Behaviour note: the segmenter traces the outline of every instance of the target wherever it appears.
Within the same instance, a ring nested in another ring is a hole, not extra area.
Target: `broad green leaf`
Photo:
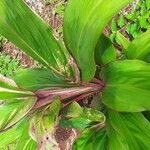
[[[149,142],[150,136],[149,134],[150,130],[150,124],[141,113],[121,113],[110,111],[109,110],[108,121],[108,141],[109,141],[108,145],[108,149],[111,150],[119,149],[122,150],[144,150],[149,149],[150,141]]]
[[[100,65],[104,65],[108,63],[112,62],[116,60],[116,53],[115,48],[114,48],[112,43],[110,39],[109,38],[102,34],[100,37],[95,50],[95,58],[96,64]]]
[[[66,108],[65,113],[60,122],[61,127],[66,128],[72,128],[79,129],[84,130],[82,129],[88,128],[94,125],[100,124],[104,122],[105,122],[105,118],[104,114],[99,111],[95,110],[97,109],[89,108],[82,108],[80,107],[75,103],[72,104],[68,107],[70,108]],[[78,109],[72,109],[71,111],[71,108],[76,108],[79,107]]]
[[[78,139],[76,139],[75,143],[73,145],[73,150],[105,150],[107,145],[106,146],[107,142],[107,136],[105,128],[97,130],[98,129],[93,128],[91,129],[86,129],[81,135]]]
[[[67,47],[76,60],[81,71],[81,76],[84,81],[88,81],[92,79],[95,74],[96,68],[94,57],[94,51],[100,35],[101,35],[103,29],[106,25],[117,12],[123,7],[128,4],[132,0],[123,0],[125,1],[120,0],[116,1],[117,0],[83,0],[69,0],[64,19],[64,39]]]
[[[134,60],[126,60],[122,61],[118,61],[110,64],[105,67],[102,74],[103,79],[105,82],[106,86],[103,91],[102,94],[102,99],[103,103],[109,107],[118,111],[133,112],[143,111],[146,110],[150,110],[150,103],[149,99],[150,95],[150,64],[142,61]]]
[[[40,110],[37,110],[33,115],[33,116],[30,121],[30,135],[38,144],[38,148],[45,149],[43,150],[47,149],[50,150],[55,148],[56,150],[58,149],[58,145],[55,139],[54,134],[54,128],[57,123],[59,111],[61,107],[61,103],[59,99],[57,97],[51,104],[45,107]]]
[[[49,68],[61,75],[65,78],[71,79],[75,78],[73,74],[74,70],[72,67],[71,61],[69,61],[70,57],[68,53],[64,47],[53,37],[52,29],[40,18],[27,7],[23,0],[1,0],[0,3],[1,8],[0,11],[0,34],[7,38],[8,39],[21,49],[40,63],[48,68]]]
[[[14,143],[20,138],[22,131],[24,123],[25,125],[25,120],[23,120],[17,124],[12,128],[9,128],[11,129],[4,131],[6,132],[1,132],[0,135],[0,150],[3,146],[4,147],[12,143]]]
[[[20,90],[17,86],[15,82],[12,80],[7,78],[0,74],[0,98],[1,100],[15,98],[19,98],[24,97],[31,96],[35,95],[31,92],[25,91]]]
[[[23,69],[18,71],[17,70],[15,77],[15,81],[20,88],[28,90],[32,90],[32,91],[41,89],[45,88],[49,88],[64,87],[69,87],[74,85],[70,83],[66,83],[68,82],[60,78],[60,76],[55,74],[55,73],[50,70],[46,69]]]
[[[0,105],[0,131],[3,130],[5,130],[13,126],[14,125],[23,118],[27,115],[34,105],[35,105],[36,99],[35,97],[27,97],[25,98],[19,99],[15,98],[17,99],[12,99],[8,101],[3,101],[5,102]]]
[[[134,40],[132,42],[129,46],[127,50],[127,55],[129,59],[137,59],[144,60],[146,56],[150,53],[150,29],[148,29],[147,32],[144,33],[140,35]]]
[[[34,141],[29,134],[29,122],[27,122],[23,125],[25,126],[21,128],[23,128],[21,134],[21,135],[17,143],[16,144],[16,149],[14,150],[36,150],[37,144],[38,143]],[[29,121],[28,119],[27,121]]]
[[[127,49],[131,42],[119,32],[117,32],[116,35],[116,37],[123,47],[123,48],[126,53],[126,49]]]

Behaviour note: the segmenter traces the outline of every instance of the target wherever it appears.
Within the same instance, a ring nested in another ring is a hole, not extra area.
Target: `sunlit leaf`
[[[99,111],[95,110],[97,109],[91,108],[83,108],[78,106],[78,104],[74,103],[70,105],[69,108],[66,108],[65,113],[65,114],[62,118],[60,122],[61,127],[65,128],[69,128],[82,129],[82,130],[86,128],[88,128],[94,125],[101,124],[103,124],[105,122],[105,118],[104,114]],[[72,109],[73,108],[75,109]]]
[[[23,127],[21,128],[23,128],[22,131],[21,135],[17,143],[16,144],[16,150],[36,150],[37,144],[38,143],[34,141],[29,134],[29,120],[26,120],[26,121]]]
[[[126,60],[122,61],[118,61],[110,64],[106,67],[104,69],[102,74],[103,78],[103,79],[106,83],[106,86],[102,93],[102,99],[103,103],[109,107],[118,111],[135,112],[139,111],[150,110],[150,99],[149,101],[150,93],[150,64],[142,61],[134,60]]]
[[[109,38],[102,34],[100,37],[95,50],[95,58],[96,64],[100,65],[104,65],[108,63],[112,62],[116,60],[116,53],[115,48],[114,48],[112,43],[110,39]]]
[[[149,134],[150,130],[150,123],[144,117],[141,113],[121,113],[110,111],[109,110],[108,122],[109,126],[108,135],[109,139],[108,137],[109,144],[108,142],[108,149],[111,150],[119,149],[124,150],[140,150],[149,149],[149,144],[150,144],[149,140],[150,136]]]
[[[119,32],[117,32],[116,37],[121,44],[125,50],[124,50],[126,53],[126,50],[130,44],[130,41]]]
[[[22,0],[1,0],[0,3],[1,8],[0,11],[0,34],[7,38],[8,39],[21,49],[40,63],[56,72],[62,76],[62,77],[70,79],[74,79],[74,68],[73,68],[71,63],[69,54],[62,44],[59,43],[53,36],[52,29],[40,18],[29,9]]]
[[[12,143],[16,143],[16,141],[20,138],[23,128],[24,123],[25,125],[25,120],[22,121],[16,125],[12,128],[4,132],[1,132],[0,135],[0,150],[3,146],[4,147]]]
[[[146,32],[140,35],[134,40],[132,42],[129,46],[127,50],[127,55],[129,59],[139,59],[144,60],[146,56],[150,53],[150,30],[149,28]]]
[[[106,25],[117,12],[123,7],[128,4],[132,0],[123,0],[125,1],[119,0],[120,1],[112,0],[92,0],[94,1],[88,0],[69,0],[64,19],[64,38],[66,45],[76,60],[81,71],[81,75],[83,80],[87,81],[92,79],[95,74],[96,68],[94,57],[94,51],[100,35],[101,35],[103,29]]]
[[[0,100],[8,99],[13,98],[19,98],[24,97],[31,96],[35,95],[31,92],[25,91],[23,91],[19,89],[14,81],[5,77],[0,74]]]
[[[0,130],[5,130],[11,127],[27,115],[34,105],[35,105],[36,99],[35,97],[27,97],[25,98],[19,99],[15,98],[17,99],[12,99],[8,101],[3,101],[5,102],[0,105]]]
[[[86,129],[81,135],[78,139],[76,139],[75,143],[73,145],[73,150],[105,150],[107,146],[106,144],[107,142],[107,136],[105,128],[101,129],[97,130],[99,129],[92,128],[94,129]]]
[[[30,90],[37,90],[45,88],[49,88],[64,87],[69,87],[74,85],[70,83],[69,83],[61,78],[60,76],[55,74],[55,73],[50,70],[46,69],[23,69],[18,71],[17,71],[15,76],[15,80],[18,86],[23,89]]]

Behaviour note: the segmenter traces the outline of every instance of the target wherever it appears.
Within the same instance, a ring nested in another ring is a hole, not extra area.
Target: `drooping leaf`
[[[23,69],[18,71],[17,70],[15,77],[15,81],[20,88],[28,90],[32,90],[32,91],[41,89],[45,88],[49,88],[64,87],[69,87],[74,85],[70,83],[66,83],[68,82],[64,80],[58,75],[57,75],[50,70],[46,69]]]
[[[37,142],[33,140],[29,134],[29,120],[27,120],[22,128],[23,128],[22,131],[21,135],[17,143],[16,144],[16,149],[14,150],[36,150],[37,144]]]
[[[129,46],[127,50],[127,55],[129,59],[137,59],[144,60],[146,56],[150,53],[150,29],[148,30],[144,33],[140,35],[134,40],[133,41]]]
[[[0,11],[0,34],[7,38],[8,39],[21,49],[40,63],[56,72],[65,78],[73,79],[74,77],[74,69],[69,61],[70,57],[68,53],[64,47],[53,37],[52,29],[27,7],[23,0],[1,0],[0,3],[1,8]]]
[[[34,96],[34,94],[32,92],[20,90],[17,86],[15,82],[12,80],[7,78],[0,74],[0,100],[15,98],[17,97],[18,98],[30,96]]]
[[[55,139],[54,134],[54,128],[57,123],[57,119],[59,112],[59,111],[61,107],[61,103],[59,99],[60,98],[56,98],[50,105],[46,106],[40,110],[37,110],[33,115],[33,116],[30,121],[30,135],[38,144],[38,148],[43,149],[58,149],[58,145]]]
[[[104,65],[108,63],[112,62],[116,60],[116,53],[115,48],[114,48],[112,43],[110,39],[109,38],[102,34],[100,37],[95,50],[95,58],[96,64],[100,65]]]
[[[19,121],[26,116],[35,104],[36,100],[36,98],[34,97],[24,97],[26,98],[19,99],[15,98],[17,99],[12,99],[8,101],[3,101],[5,102],[0,105],[0,131],[3,130],[5,130],[11,127],[17,123]]]
[[[86,129],[81,135],[78,139],[76,139],[75,143],[73,145],[73,150],[105,150],[107,146],[107,136],[105,128],[97,130],[98,129],[93,128],[91,129]]]
[[[92,79],[95,74],[96,67],[94,59],[94,52],[98,39],[101,34],[103,29],[106,25],[117,12],[123,7],[128,4],[131,0],[118,1],[114,0],[92,0],[94,1],[88,0],[70,0],[67,7],[64,20],[64,38],[66,45],[76,60],[81,71],[81,75],[83,80],[88,81]]]
[[[109,107],[118,111],[135,112],[139,111],[150,110],[150,103],[149,99],[150,95],[150,64],[142,61],[134,60],[126,60],[122,61],[118,61],[110,64],[106,67],[104,69],[102,75],[104,82],[105,80],[106,86],[102,93],[102,99],[103,103]]]
[[[108,145],[108,149],[111,150],[119,149],[124,150],[140,150],[149,149],[149,144],[150,144],[149,140],[150,136],[149,134],[150,130],[150,123],[144,117],[141,113],[121,113],[110,111],[109,110],[108,121],[108,129],[109,127],[108,134],[108,141],[109,141]]]
[[[65,110],[65,114],[62,118],[60,122],[61,127],[66,128],[72,128],[79,129],[84,130],[82,129],[88,128],[94,125],[100,124],[105,122],[105,118],[104,114],[99,111],[95,110],[97,109],[91,108],[81,108],[78,104],[74,103],[70,105],[69,108],[65,108],[68,110]],[[72,108],[77,108],[75,109],[70,109]]]
[[[0,150],[3,146],[4,147],[12,143],[16,143],[16,141],[20,138],[22,131],[24,123],[25,125],[25,120],[23,120],[20,122],[12,128],[4,132],[1,132],[0,135]]]
[[[17,123],[19,121],[26,116],[29,111],[31,110],[34,105],[36,101],[36,98],[32,92],[24,91],[23,91],[19,89],[14,81],[5,77],[1,75],[0,76],[0,102],[1,100],[0,107],[0,116],[1,120],[0,121],[0,131],[5,130],[11,127]]]

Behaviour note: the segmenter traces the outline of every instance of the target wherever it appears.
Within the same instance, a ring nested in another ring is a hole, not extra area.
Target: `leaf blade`
[[[81,75],[83,80],[88,81],[92,79],[95,73],[96,68],[94,58],[94,50],[96,46],[98,39],[101,34],[103,29],[110,19],[123,7],[131,1],[129,0],[122,1],[108,0],[96,0],[92,1],[88,0],[84,1],[80,0],[70,0],[67,7],[65,16],[64,21],[64,39],[67,46],[69,50],[72,54],[76,60],[78,64],[81,71]],[[108,11],[106,15],[105,11],[107,10],[111,10],[112,11]],[[110,9],[113,7],[115,9]]]

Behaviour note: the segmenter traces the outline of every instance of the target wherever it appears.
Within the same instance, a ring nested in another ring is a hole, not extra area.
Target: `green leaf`
[[[27,121],[29,121],[28,119],[25,123],[25,124],[22,130],[21,135],[16,145],[16,149],[14,150],[35,150],[37,146],[37,142],[34,141],[29,134],[29,122]]]
[[[83,110],[81,106],[76,102],[73,102],[72,104],[65,108],[63,112],[62,111],[62,115],[63,115],[68,118],[76,117],[80,116],[83,112]]]
[[[150,95],[150,64],[142,61],[134,60],[125,60],[123,61],[118,61],[110,64],[105,67],[102,74],[103,79],[105,82],[106,86],[102,93],[102,100],[104,104],[113,109],[119,111],[131,112],[135,112],[147,110],[150,110],[150,103],[149,99]]]
[[[27,98],[17,99],[18,98],[10,100],[5,102],[0,105],[0,119],[1,117],[0,124],[0,131],[3,130],[5,130],[13,126],[14,125],[27,115],[35,104],[36,102],[36,98],[34,97],[25,97]]]
[[[119,32],[117,32],[116,37],[123,47],[125,52],[126,52],[126,50],[130,44],[130,41]]]
[[[117,24],[115,20],[116,19],[112,19],[111,26],[111,30],[112,32],[116,32],[117,30]]]
[[[147,9],[150,9],[150,1],[148,0],[146,0],[146,5]]]
[[[150,54],[150,41],[149,43],[150,39],[150,29],[148,29],[147,32],[144,33],[140,35],[134,40],[133,41],[129,46],[127,50],[127,55],[129,59],[139,59],[143,60],[146,56],[149,52]]]
[[[8,39],[21,49],[40,63],[48,68],[49,68],[56,72],[65,78],[69,78],[70,79],[74,78],[72,65],[69,62],[70,57],[68,53],[64,47],[53,37],[52,29],[45,23],[43,22],[41,18],[40,18],[30,10],[28,6],[21,0],[1,0],[0,3],[1,8],[0,11],[0,34],[7,38]]]
[[[139,19],[139,24],[141,28],[145,28],[145,29],[149,27],[150,24],[148,23],[149,13],[147,11],[147,14],[142,15]]]
[[[118,26],[121,28],[125,25],[125,20],[123,15],[119,16],[118,22]]]
[[[18,98],[30,96],[34,96],[35,95],[31,92],[25,91],[19,89],[14,81],[8,78],[7,78],[0,74],[0,98],[1,100],[14,98]]]
[[[86,129],[81,135],[75,142],[73,146],[73,150],[104,150],[106,149],[107,137],[105,128],[97,130],[98,129],[93,128],[91,129]]]
[[[58,118],[59,111],[61,107],[61,103],[59,99],[60,98],[56,98],[51,104],[45,107],[40,110],[38,110],[32,115],[35,115],[31,118],[30,123],[30,134],[32,138],[33,139],[38,143],[38,147],[42,149],[50,149],[55,148],[57,150],[58,146],[58,145],[55,139],[54,134],[54,127],[56,126]]]
[[[12,128],[9,128],[11,129],[4,131],[6,132],[1,132],[0,135],[0,149],[5,146],[10,145],[8,144],[14,143],[20,138],[22,131],[24,123],[25,125],[25,120],[23,120],[20,122]]]
[[[64,19],[64,39],[67,47],[76,60],[81,71],[81,75],[83,80],[88,81],[92,79],[95,74],[96,68],[94,57],[94,51],[100,35],[102,34],[103,29],[106,25],[117,12],[131,1],[132,0],[123,0],[125,1],[119,0],[120,1],[112,0],[92,0],[94,1],[88,0],[69,0]]]
[[[60,78],[60,76],[55,74],[55,73],[50,70],[46,69],[23,69],[18,71],[17,70],[15,77],[15,81],[20,88],[28,90],[32,90],[32,91],[41,89],[45,88],[49,88],[64,87],[69,87],[74,85],[70,83],[66,83],[68,82]]]
[[[74,103],[70,105],[69,108],[66,109],[64,114],[60,122],[61,127],[66,128],[74,128],[84,130],[82,129],[88,128],[94,125],[100,124],[104,122],[105,122],[105,118],[104,114],[99,111],[95,110],[97,109],[87,108],[82,108],[77,105],[79,104]],[[72,109],[71,111],[71,108],[76,108],[79,107],[78,109]]]
[[[109,110],[108,121],[108,137],[109,137],[108,141],[109,141],[108,145],[108,149],[111,150],[119,149],[122,150],[144,150],[149,149],[149,144],[150,144],[149,140],[150,136],[149,134],[150,130],[150,124],[141,113],[121,113],[110,111]]]
[[[95,58],[96,64],[100,65],[104,65],[108,63],[112,62],[116,60],[116,53],[115,49],[112,44],[111,40],[109,38],[102,34],[100,37],[95,50]]]

